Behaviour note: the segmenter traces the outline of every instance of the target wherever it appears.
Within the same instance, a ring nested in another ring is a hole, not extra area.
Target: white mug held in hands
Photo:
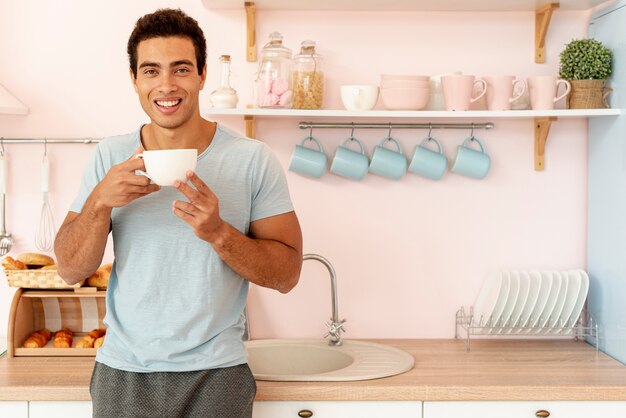
[[[135,157],[144,159],[146,171],[137,170],[136,173],[147,177],[154,183],[160,186],[172,186],[177,179],[183,182],[187,182],[186,173],[190,170],[195,171],[197,160],[197,149],[170,149],[166,150],[147,150]]]

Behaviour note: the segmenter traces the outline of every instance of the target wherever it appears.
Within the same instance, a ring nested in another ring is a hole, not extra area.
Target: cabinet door
[[[535,418],[537,411],[544,410],[550,413],[549,418],[578,418],[601,417],[614,418],[626,416],[626,401],[527,401],[520,402],[516,401],[504,402],[499,401],[487,402],[459,401],[457,402],[424,402],[424,418]]]
[[[23,418],[28,418],[28,401],[0,401],[0,417]]]
[[[91,401],[29,401],[29,418],[92,418],[92,405]]]
[[[422,418],[421,402],[417,401],[267,401],[267,402],[254,402],[253,418],[298,418],[303,415],[300,411],[309,411],[313,413],[312,418]]]

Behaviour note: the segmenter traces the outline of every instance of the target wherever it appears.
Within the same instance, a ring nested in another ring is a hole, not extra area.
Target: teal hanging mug
[[[362,143],[357,139],[353,137],[349,137],[343,141],[341,145],[337,149],[329,170],[335,174],[355,180],[360,180],[364,178],[368,171],[369,161]],[[349,148],[348,145],[354,143],[359,145],[359,151],[356,151]]]
[[[441,145],[436,139],[429,136],[422,141],[416,148],[414,152],[413,157],[409,166],[408,170],[418,175],[435,180],[439,180],[447,170],[448,162],[446,157],[443,153]],[[437,151],[429,149],[426,145],[432,141],[437,145]]]
[[[487,174],[490,168],[491,163],[489,155],[485,152],[483,147],[479,140],[473,136],[466,138],[462,144],[457,147],[456,153],[452,163],[451,171],[459,174],[478,179],[484,178]],[[480,150],[473,149],[469,145],[474,143],[478,144]]]
[[[309,177],[318,178],[322,176],[326,168],[327,162],[327,157],[320,142],[312,136],[308,136],[302,140],[300,144],[296,146],[292,154],[289,167],[289,171],[295,172]],[[318,149],[309,148],[304,145],[307,140],[309,140],[317,145]]]
[[[375,148],[369,168],[369,172],[385,177],[397,180],[401,178],[405,173],[407,168],[407,159],[403,154],[400,145],[398,141],[391,137],[386,137]],[[391,142],[395,144],[397,151],[392,150],[384,147],[386,142]]]

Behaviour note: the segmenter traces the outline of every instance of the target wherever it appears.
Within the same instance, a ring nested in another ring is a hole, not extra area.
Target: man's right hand
[[[150,184],[150,179],[142,175],[136,175],[134,171],[139,170],[145,171],[145,165],[143,159],[135,157],[144,150],[141,146],[135,152],[131,158],[121,163],[111,167],[106,175],[102,180],[95,188],[92,194],[96,206],[107,208],[123,207],[134,200],[159,190],[161,187],[155,184]]]

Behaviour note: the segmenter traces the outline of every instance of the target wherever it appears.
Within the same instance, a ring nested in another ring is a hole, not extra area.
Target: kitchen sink
[[[396,375],[412,369],[414,365],[414,358],[409,354],[401,350],[382,344],[351,340],[344,340],[342,346],[329,346],[326,340],[280,339],[246,341],[249,365],[254,375],[257,380],[282,381],[352,381],[374,379]]]

